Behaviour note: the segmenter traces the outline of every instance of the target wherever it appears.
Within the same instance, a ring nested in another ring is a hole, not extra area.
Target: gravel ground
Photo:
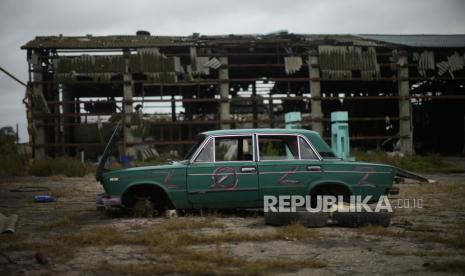
[[[82,178],[46,177],[23,177],[4,179],[0,182],[0,212],[6,215],[19,214],[16,234],[0,234],[0,275],[25,275],[58,274],[75,275],[183,273],[229,273],[347,275],[355,273],[365,275],[403,274],[424,275],[440,275],[448,273],[465,273],[465,200],[465,174],[451,174],[429,176],[439,181],[433,185],[410,182],[397,185],[401,190],[400,199],[409,199],[410,204],[421,202],[422,208],[396,208],[391,226],[387,228],[376,227],[346,228],[334,226],[304,230],[300,228],[278,228],[264,225],[262,215],[255,213],[215,213],[202,216],[190,213],[174,219],[158,218],[135,218],[119,213],[103,214],[95,210],[95,197],[103,189],[91,176]],[[33,203],[33,195],[49,192],[19,192],[15,189],[28,186],[45,187],[58,201],[50,203]],[[292,266],[292,260],[302,261],[299,265]],[[405,203],[394,198],[393,203]],[[199,237],[209,237],[201,241],[195,239]],[[286,263],[270,263],[270,261],[282,261]]]

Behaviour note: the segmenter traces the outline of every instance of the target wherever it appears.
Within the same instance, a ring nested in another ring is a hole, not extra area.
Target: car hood
[[[184,161],[172,161],[172,162],[164,164],[149,166],[144,166],[127,168],[110,171],[104,172],[103,175],[106,176],[110,176],[124,174],[129,174],[142,172],[146,171],[161,170],[169,170],[174,169],[185,168],[186,166],[186,162]]]

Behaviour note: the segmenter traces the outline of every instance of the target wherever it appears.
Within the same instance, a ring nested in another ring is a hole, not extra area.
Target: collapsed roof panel
[[[179,47],[199,46],[210,47],[215,46],[228,47],[242,46],[252,44],[256,46],[277,44],[283,46],[287,45],[314,46],[322,44],[333,45],[383,46],[387,46],[390,44],[356,35],[328,35],[320,34],[316,35],[300,34],[280,34],[260,35],[232,35],[200,36],[196,35],[188,36],[161,36],[139,35],[97,36],[88,35],[84,36],[39,36],[22,46],[22,49],[119,49],[124,48]]]
[[[433,47],[450,48],[454,48],[465,47],[465,35],[387,35],[374,34],[370,35],[357,35],[359,37],[376,41],[381,42],[412,47]]]

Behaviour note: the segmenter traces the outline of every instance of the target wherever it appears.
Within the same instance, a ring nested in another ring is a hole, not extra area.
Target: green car
[[[138,167],[104,172],[102,168],[106,158],[102,158],[96,177],[102,184],[106,193],[101,196],[97,203],[102,207],[116,207],[133,208],[138,201],[144,200],[156,209],[237,208],[262,208],[264,196],[299,195],[303,196],[328,195],[340,195],[346,197],[352,195],[371,196],[374,202],[381,196],[398,193],[398,189],[392,187],[396,173],[396,168],[388,165],[349,161],[344,161],[335,157],[331,149],[316,132],[302,129],[235,129],[210,131],[199,134],[199,138],[184,160],[163,165]]]

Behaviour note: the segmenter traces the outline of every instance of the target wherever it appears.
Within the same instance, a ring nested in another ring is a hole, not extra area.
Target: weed
[[[465,241],[458,237],[440,235],[437,233],[429,233],[414,231],[395,231],[388,228],[377,226],[366,226],[358,229],[358,234],[374,235],[379,236],[399,238],[406,238],[415,240],[419,242],[427,242],[440,243],[445,244],[449,246],[461,249],[465,249]]]
[[[50,176],[52,173],[51,163],[50,159],[34,159],[30,165],[29,168],[29,174],[35,176]]]
[[[68,217],[69,216],[65,216],[63,217],[58,219],[47,223],[45,223],[39,226],[39,230],[44,231],[48,231],[52,230],[56,228],[68,226],[75,225],[75,222]]]
[[[450,261],[438,263],[434,263],[429,266],[429,269],[435,271],[439,272],[456,273],[465,273],[465,261],[461,260],[458,260],[454,261]]]
[[[222,251],[213,253],[206,252],[202,253],[189,250],[181,250],[172,255],[170,255],[167,260],[161,260],[159,259],[154,262],[143,264],[129,264],[125,265],[113,264],[106,262],[102,263],[100,269],[114,273],[121,274],[141,274],[145,275],[181,273],[198,274],[230,274],[253,275],[270,273],[268,271],[294,271],[305,268],[321,268],[327,266],[322,262],[311,258],[294,260],[285,258],[283,259],[269,259],[249,260],[242,258],[231,256]]]

